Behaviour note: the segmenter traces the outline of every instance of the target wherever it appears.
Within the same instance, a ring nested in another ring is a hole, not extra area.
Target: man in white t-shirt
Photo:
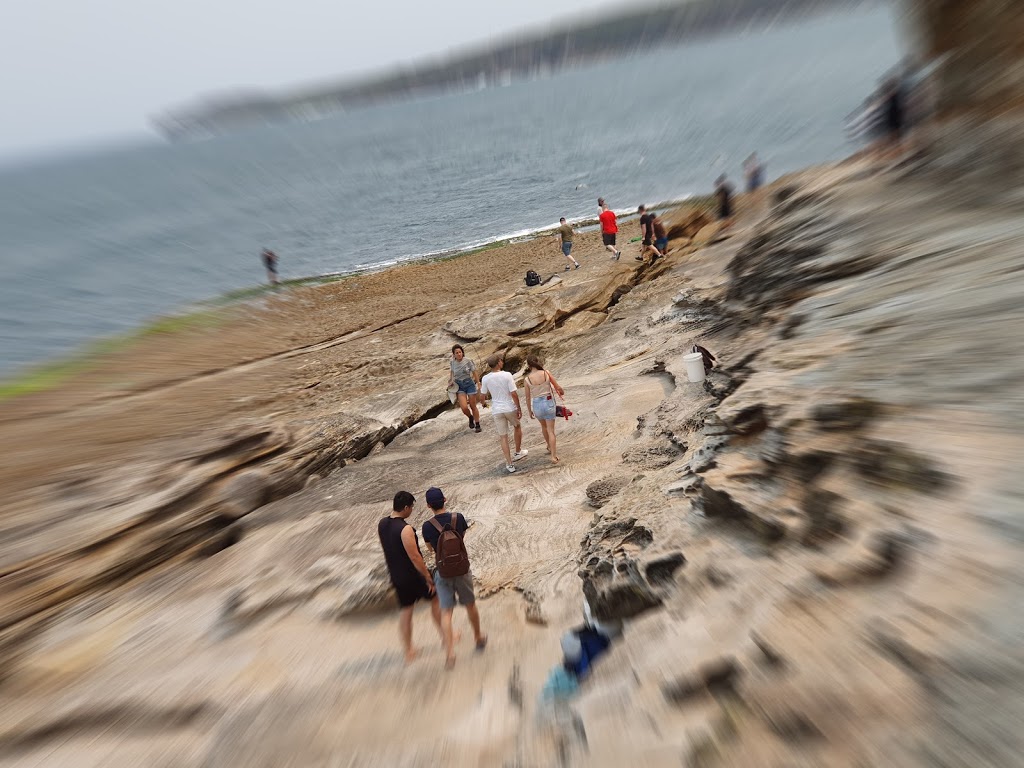
[[[522,431],[520,421],[522,412],[516,385],[512,374],[503,371],[504,360],[503,356],[496,354],[489,357],[486,362],[491,371],[483,376],[480,387],[480,394],[482,398],[490,397],[492,401],[491,412],[506,463],[506,470],[513,474],[516,470],[513,462],[525,457],[529,451],[521,449]],[[511,454],[508,437],[509,430],[513,432],[515,452]]]

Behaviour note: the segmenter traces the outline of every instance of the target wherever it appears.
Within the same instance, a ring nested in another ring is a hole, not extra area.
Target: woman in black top
[[[415,499],[409,492],[399,491],[394,498],[392,515],[379,520],[378,534],[391,580],[396,592],[401,609],[399,627],[407,664],[417,658],[418,652],[412,645],[412,616],[415,603],[420,600],[431,600],[431,609],[435,624],[440,632],[440,611],[432,577],[422,558],[415,528],[406,522],[413,510]]]

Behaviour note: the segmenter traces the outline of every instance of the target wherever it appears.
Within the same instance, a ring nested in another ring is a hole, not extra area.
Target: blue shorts
[[[570,256],[572,248],[572,242],[563,242],[561,248],[562,246],[562,251],[565,256]]]
[[[655,240],[655,246],[659,252],[664,253],[667,247],[668,243],[668,238],[659,238]]]
[[[450,610],[455,607],[456,601],[464,606],[475,604],[475,595],[473,587],[473,577],[471,571],[465,575],[452,578],[441,577],[435,568],[433,576],[440,607],[443,610]]]
[[[465,380],[457,381],[458,393],[463,394],[472,395],[477,394],[478,390],[474,381],[471,379],[469,380]]]
[[[535,416],[538,420],[554,420],[556,416],[555,408],[556,408],[554,399],[546,396],[532,398],[532,409]]]

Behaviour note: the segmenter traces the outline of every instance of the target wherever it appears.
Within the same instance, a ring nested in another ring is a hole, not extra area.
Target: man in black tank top
[[[421,600],[430,600],[433,619],[440,633],[440,610],[433,579],[422,558],[415,528],[406,522],[413,510],[415,499],[408,491],[399,491],[394,498],[392,515],[379,520],[378,534],[391,580],[401,607],[399,629],[407,664],[412,662],[419,653],[412,645],[412,617],[415,603]]]

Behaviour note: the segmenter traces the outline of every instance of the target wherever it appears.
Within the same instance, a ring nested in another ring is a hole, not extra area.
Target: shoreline
[[[518,243],[526,243],[555,235],[557,224],[523,230],[464,246],[415,255],[339,272],[302,276],[282,280],[278,286],[263,283],[232,290],[210,298],[184,303],[176,311],[155,316],[128,331],[108,336],[98,336],[63,354],[26,365],[0,376],[0,403],[23,395],[46,391],[99,364],[106,355],[123,349],[153,335],[170,333],[199,326],[216,326],[218,313],[295,289],[314,288],[414,264],[448,261]],[[679,198],[648,205],[653,210],[670,211],[684,205],[709,206],[711,197],[689,194]],[[599,223],[597,217],[578,217],[567,221],[582,233],[592,231]],[[621,222],[629,222],[636,218],[635,207],[614,211]]]

